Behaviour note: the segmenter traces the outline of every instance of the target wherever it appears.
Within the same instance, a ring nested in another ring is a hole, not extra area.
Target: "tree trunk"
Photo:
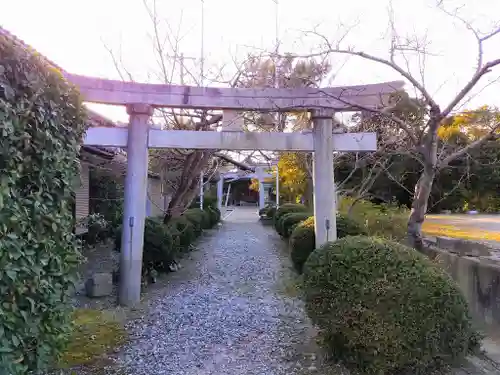
[[[433,107],[430,112],[431,116],[427,124],[428,131],[424,139],[422,150],[422,155],[424,163],[424,168],[415,187],[415,191],[410,216],[408,222],[408,239],[409,245],[421,252],[423,251],[423,245],[422,226],[424,222],[428,206],[428,202],[431,192],[433,183],[436,173],[438,138],[437,133],[442,116],[438,107]]]
[[[189,155],[186,159],[179,185],[177,188],[170,201],[164,219],[165,225],[171,219],[180,216],[196,195],[199,187],[200,173],[205,167],[211,156],[211,152],[204,152],[196,151]]]
[[[435,173],[434,168],[430,167],[425,167],[415,187],[415,192],[410,215],[408,222],[408,243],[417,250],[421,252],[423,251],[423,247],[422,226],[427,212],[428,202],[430,196]]]

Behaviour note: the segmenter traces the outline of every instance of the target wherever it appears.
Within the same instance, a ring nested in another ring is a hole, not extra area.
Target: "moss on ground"
[[[75,366],[91,364],[103,356],[126,342],[127,338],[127,334],[123,326],[122,322],[109,312],[90,309],[77,309],[73,314],[73,319],[74,329],[69,341],[68,346],[59,362],[59,368],[70,368]]]

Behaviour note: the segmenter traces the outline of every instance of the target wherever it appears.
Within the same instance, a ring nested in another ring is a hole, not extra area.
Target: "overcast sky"
[[[122,60],[118,64],[127,68],[137,81],[154,81],[154,74],[158,72],[158,65],[152,53],[152,24],[142,0],[0,0],[0,24],[70,72],[98,77],[119,78],[107,48]],[[278,13],[279,38],[281,52],[307,53],[318,48],[318,37],[305,36],[304,31],[315,29],[332,40],[342,35],[345,26],[357,24],[345,40],[344,47],[351,46],[387,58],[388,0],[355,0],[345,1],[323,0],[279,0]],[[434,0],[394,0],[395,20],[399,35],[427,39],[435,56],[426,59],[425,84],[435,94],[439,102],[445,105],[473,73],[477,49],[473,35],[451,18],[436,9]],[[206,70],[219,70],[223,65],[225,74],[228,78],[234,70],[234,60],[242,60],[246,53],[272,49],[276,38],[276,8],[273,0],[205,0],[204,48],[206,61]],[[178,52],[199,59],[201,54],[201,0],[157,0],[157,14],[161,20],[160,31],[162,38],[179,32],[182,36]],[[335,56],[332,61],[336,75],[330,85],[373,83],[401,78],[389,69],[360,59]],[[461,14],[483,31],[490,30],[494,21],[500,21],[500,0],[467,0],[475,7],[463,9]],[[500,106],[499,67],[485,78],[478,91],[487,84],[492,83],[469,103],[468,108],[484,104]],[[485,60],[500,57],[500,34],[485,45]],[[109,117],[123,121],[127,118],[123,108],[93,107]],[[445,0],[451,10],[459,1]],[[411,57],[410,62],[415,69],[417,61]],[[193,74],[198,74],[199,68],[192,66]]]

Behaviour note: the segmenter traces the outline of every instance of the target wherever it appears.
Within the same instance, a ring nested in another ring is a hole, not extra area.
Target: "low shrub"
[[[301,204],[286,203],[286,204],[281,205],[276,211],[274,215],[274,225],[277,232],[281,235],[282,235],[280,226],[281,228],[280,220],[283,216],[289,213],[300,212],[305,212],[308,210],[307,207]]]
[[[262,217],[267,217],[267,218],[271,217],[271,218],[273,217],[276,210],[276,206],[273,204],[268,204],[263,208],[259,210],[259,216]],[[269,213],[272,212],[272,214],[270,217]]]
[[[200,215],[198,211],[191,211],[194,210],[200,210],[198,209],[187,209],[182,216],[186,218],[192,225],[193,227],[193,231],[195,238],[199,237],[201,234],[203,230],[203,215]]]
[[[169,266],[173,264],[178,250],[171,233],[170,233],[168,225],[163,224],[162,220],[157,218],[146,218],[145,225],[143,255],[142,265],[143,269],[143,275],[147,275],[153,270],[161,272],[165,272],[169,270]],[[121,229],[116,231],[118,232],[115,238],[115,249],[120,252],[121,248]]]
[[[292,212],[294,213],[289,213],[282,216],[279,223],[279,228],[281,233],[284,238],[289,238],[295,226],[312,216],[312,213],[308,212]]]
[[[266,217],[270,219],[274,218],[274,217],[276,213],[277,208],[274,206],[273,206],[269,208],[266,213]]]
[[[211,223],[211,227],[213,227],[219,222],[221,218],[221,214],[220,210],[216,207],[209,207],[205,210],[209,213]]]
[[[467,304],[458,287],[446,273],[423,255],[401,244],[390,241],[362,236],[352,236],[326,244],[313,252],[305,263],[303,279],[307,313],[319,328],[322,343],[334,358],[364,374],[427,374],[444,370],[464,359],[466,355],[478,349],[478,336],[472,327]]]
[[[367,234],[371,236],[381,237],[397,241],[405,240],[407,236],[407,225],[409,214],[409,210],[404,207],[400,207],[393,204],[386,204],[378,205],[366,200],[357,201],[353,207],[354,199],[347,197],[341,197],[339,204],[339,212],[350,217],[364,227]]]
[[[209,229],[212,227],[210,214],[206,211],[199,208],[193,208],[185,211],[183,214],[189,221],[191,221],[194,226],[198,226],[198,236],[205,229]]]
[[[203,196],[203,208],[205,209],[209,207],[213,208],[217,208],[217,201],[218,203],[217,197],[210,194],[208,194]],[[200,208],[200,197],[198,196],[191,204],[188,209],[191,209]]]
[[[316,247],[315,240],[315,232],[314,227],[315,223],[313,215],[297,225],[292,232],[290,237],[291,257],[293,263],[296,269],[299,273],[302,272],[302,268],[307,259]],[[337,238],[342,238],[348,236],[354,236],[362,234],[365,234],[364,229],[355,221],[341,214],[337,214],[336,218]]]
[[[187,250],[192,242],[196,239],[193,224],[184,216],[171,219],[168,223],[167,226],[172,235],[178,237],[180,250]]]

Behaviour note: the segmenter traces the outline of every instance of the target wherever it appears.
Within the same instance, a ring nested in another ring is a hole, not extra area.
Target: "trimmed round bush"
[[[143,275],[149,274],[153,270],[161,272],[165,272],[169,270],[169,266],[174,263],[175,257],[178,255],[174,240],[168,225],[163,224],[162,219],[152,218],[146,218],[145,225],[142,267],[143,269]],[[121,237],[122,233],[121,228],[116,232],[115,243],[115,249],[120,252],[121,249]]]
[[[289,213],[281,217],[279,224],[280,226],[280,231],[285,238],[289,238],[292,232],[296,225],[300,223],[309,218],[312,214],[309,212],[292,212],[294,213]]]
[[[216,220],[217,223],[221,221],[221,217],[222,215],[220,210],[216,207],[212,207],[211,209],[215,212]]]
[[[300,212],[305,212],[307,211],[307,207],[301,204],[286,203],[286,204],[281,205],[276,211],[274,215],[274,225],[277,232],[281,235],[283,235],[281,232],[281,228],[280,219],[285,215],[289,213]]]
[[[179,239],[179,245],[181,250],[185,250],[189,248],[190,244],[195,240],[195,236],[193,224],[184,216],[179,216],[181,217],[173,218],[168,222],[167,226],[172,235],[173,236],[177,236]]]
[[[42,371],[55,362],[60,355],[71,328],[71,296],[77,276],[77,269],[80,258],[79,245],[73,232],[74,223],[71,206],[72,194],[78,178],[80,144],[87,124],[85,109],[77,89],[68,83],[59,71],[38,54],[10,36],[0,33],[0,122],[2,130],[0,134],[0,166],[1,174],[0,207],[0,291],[2,302],[0,306],[0,373],[16,375]]]
[[[216,208],[217,206],[217,197],[210,194],[206,195],[204,195],[203,200],[203,208],[205,209],[209,207]],[[201,208],[200,207],[200,197],[198,196],[194,199],[189,207],[189,209]]]
[[[305,264],[303,278],[307,313],[320,329],[323,344],[334,358],[365,374],[413,374],[422,375],[441,371],[458,362],[478,348],[478,336],[472,327],[467,304],[456,284],[445,272],[423,255],[404,245],[386,240],[361,236],[352,236],[326,244],[312,253]]]
[[[276,213],[276,209],[277,210],[275,206],[273,206],[269,208],[266,213],[266,217],[270,219],[274,217]]]
[[[259,210],[259,216],[262,217],[271,218],[273,217],[276,210],[276,205],[275,207],[273,203],[267,205],[263,208]],[[270,212],[272,212],[272,213],[270,216]]]
[[[211,226],[209,227],[213,228],[220,220],[221,213],[220,212],[216,207],[209,207],[204,210],[208,213],[208,214],[210,218],[210,222]]]
[[[269,207],[265,207],[261,209],[260,209],[258,213],[259,213],[259,216],[266,216],[269,209]]]
[[[315,223],[314,216],[310,216],[310,217],[296,225],[290,236],[291,258],[296,270],[300,273],[304,264],[309,256],[316,249],[314,226]],[[363,228],[355,221],[341,214],[337,214],[336,218],[337,238],[342,238],[348,236],[353,236],[365,234]]]
[[[202,210],[198,208],[192,208],[194,209],[189,209],[184,212],[183,215],[185,217],[193,224],[194,230],[196,237],[202,234],[203,229],[207,229],[210,228],[210,219],[207,213]]]

